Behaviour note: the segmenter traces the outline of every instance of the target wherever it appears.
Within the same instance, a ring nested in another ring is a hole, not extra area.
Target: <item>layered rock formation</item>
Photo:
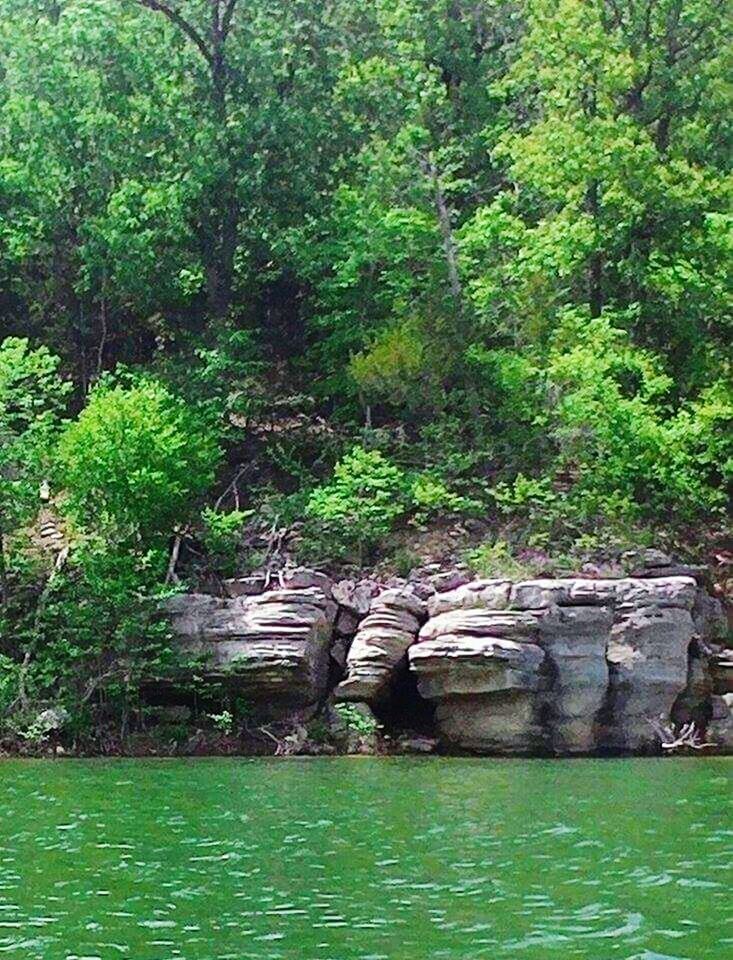
[[[400,667],[406,664],[406,652],[416,639],[420,624],[425,616],[425,604],[410,590],[393,589],[383,591],[371,600],[368,612],[360,624],[346,658],[346,677],[336,689],[336,698],[343,700],[377,703],[387,695]]]
[[[640,752],[654,745],[655,735],[649,720],[668,717],[688,682],[688,651],[696,633],[691,613],[698,591],[694,580],[686,577],[606,580],[579,579],[526,581],[512,585],[504,581],[478,581],[429,601],[432,616],[421,630],[418,644],[409,649],[410,667],[417,675],[419,693],[437,702],[436,719],[441,736],[457,747],[481,752],[574,754],[599,751]]]
[[[183,653],[201,659],[204,676],[229,680],[264,716],[278,716],[288,709],[316,704],[327,691],[333,625],[336,614],[336,604],[318,587],[293,587],[225,599],[195,594],[176,597],[169,601],[168,610],[174,632],[178,635]]]
[[[411,688],[398,682],[409,667],[417,682],[418,696],[435,704],[435,730],[444,748],[492,754],[542,754],[639,753],[659,749],[659,738],[651,722],[694,722],[715,732],[722,743],[733,748],[733,718],[728,704],[730,656],[708,643],[721,613],[702,588],[702,577],[648,575],[614,579],[582,578],[528,580],[516,583],[506,579],[476,580],[438,593],[435,582],[382,589],[373,581],[332,583],[322,574],[300,570],[280,578],[277,587],[260,577],[228,582],[226,599],[205,595],[180,596],[169,603],[172,624],[186,653],[200,656],[210,677],[226,677],[265,716],[276,717],[324,703],[332,691],[336,699],[366,703],[378,710]],[[461,579],[446,575],[436,585],[452,586]]]

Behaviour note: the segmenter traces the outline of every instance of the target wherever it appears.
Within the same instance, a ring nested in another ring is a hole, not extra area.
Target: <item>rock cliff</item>
[[[295,710],[315,712],[334,699],[365,703],[378,712],[390,706],[399,713],[401,696],[433,703],[435,733],[444,749],[503,755],[556,755],[659,752],[661,728],[673,729],[691,721],[729,750],[733,745],[729,669],[731,656],[713,640],[720,629],[720,611],[694,572],[667,564],[655,576],[643,569],[638,576],[613,579],[476,580],[453,587],[460,579],[443,576],[431,583],[401,583],[383,590],[373,581],[332,583],[325,575],[301,569],[280,580],[277,588],[258,578],[227,582],[227,598],[198,594],[179,596],[169,603],[170,618],[183,650],[202,659],[202,668],[210,677],[227,678],[264,718],[282,717]]]

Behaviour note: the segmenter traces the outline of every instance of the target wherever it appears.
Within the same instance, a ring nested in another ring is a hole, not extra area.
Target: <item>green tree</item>
[[[153,544],[171,534],[176,523],[181,523],[194,514],[198,497],[211,485],[220,454],[216,441],[199,418],[164,386],[152,380],[145,380],[129,387],[103,382],[92,391],[87,405],[76,421],[68,425],[60,439],[59,456],[69,509],[89,530],[108,531],[108,537],[122,537]]]

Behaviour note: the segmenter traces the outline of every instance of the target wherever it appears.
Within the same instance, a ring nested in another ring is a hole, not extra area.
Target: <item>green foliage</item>
[[[422,375],[424,346],[419,333],[410,328],[406,323],[382,333],[368,349],[357,354],[350,361],[349,372],[365,396],[371,399],[385,399],[410,406]]]
[[[306,508],[306,516],[342,550],[357,546],[361,559],[369,547],[374,546],[390,532],[396,520],[406,512],[406,476],[399,468],[388,462],[379,451],[355,447],[335,467],[333,481],[311,492]]]
[[[231,735],[234,729],[234,717],[230,710],[223,710],[222,712],[214,714],[209,714],[209,718],[213,723],[216,729],[221,733],[228,736]]]
[[[220,512],[206,506],[202,512],[203,531],[202,539],[216,570],[226,575],[235,573],[238,549],[241,542],[242,528],[247,519],[253,515],[254,510],[233,510],[229,512]]]
[[[468,515],[480,513],[482,504],[477,500],[465,497],[451,491],[445,481],[438,476],[428,473],[420,473],[414,477],[409,490],[410,503],[413,509],[412,522],[419,526],[423,525],[432,519],[439,518],[449,515]]]
[[[20,668],[18,663],[10,657],[4,654],[0,654],[0,716],[4,716],[8,712],[17,696],[19,673]]]
[[[515,580],[535,577],[539,571],[537,563],[532,559],[523,559],[516,556],[507,542],[503,540],[498,540],[493,542],[487,542],[467,553],[466,559],[472,571],[478,576],[484,578],[505,578]]]
[[[558,336],[559,344],[550,355],[547,376],[557,401],[544,420],[557,444],[556,473],[570,475],[574,480],[568,495],[580,517],[590,519],[599,513],[632,518],[654,515],[663,517],[672,513],[689,520],[706,513],[724,510],[726,502],[725,488],[720,479],[730,478],[730,432],[733,398],[729,384],[719,382],[702,397],[716,397],[712,404],[702,400],[671,411],[669,402],[673,383],[656,356],[631,345],[628,335],[604,317],[593,321],[571,322]]]
[[[165,644],[153,612],[167,566],[167,538],[183,535],[182,576],[199,574],[204,564],[235,572],[241,524],[251,514],[266,530],[297,529],[302,549],[323,559],[368,560],[384,547],[406,568],[415,528],[477,516],[496,522],[500,539],[476,551],[477,570],[502,572],[532,562],[528,548],[574,559],[593,544],[697,539],[725,528],[733,469],[730,290],[729,18],[724,6],[698,0],[663,0],[642,4],[588,0],[313,2],[229,3],[226,29],[212,30],[207,3],[177,4],[186,29],[143,1],[66,0],[62,5],[0,0],[0,305],[0,703],[21,704],[18,731],[31,729],[34,707],[61,696],[77,725],[99,723],[100,693],[117,722],[131,713],[144,669],[161,670]],[[66,512],[62,553],[38,542],[39,485],[52,494],[43,515]],[[238,509],[227,513],[203,502],[215,479]]]
[[[113,528],[123,536],[133,535],[151,541],[170,533],[176,523],[180,523],[193,513],[197,497],[211,484],[219,457],[217,445],[196,415],[161,383],[146,379],[130,387],[102,383],[94,389],[85,408],[77,420],[66,428],[59,445],[59,459],[67,492],[69,510],[84,523],[94,528]]]
[[[61,376],[59,358],[52,355],[46,347],[31,348],[28,339],[10,337],[0,343],[0,536],[14,527],[39,503],[39,484],[48,476],[50,452],[60,425],[71,384]]]
[[[356,705],[347,703],[340,703],[335,705],[334,709],[339,718],[348,731],[352,732],[360,736],[372,736],[377,733],[380,728],[379,724],[373,716],[367,716],[361,712]]]
[[[26,718],[41,704],[51,702],[66,709],[70,716],[68,731],[77,737],[92,734],[103,716],[121,718],[123,725],[138,706],[141,683],[165,676],[175,663],[171,649],[168,625],[160,614],[161,602],[171,591],[160,587],[167,557],[160,551],[122,551],[97,537],[89,537],[79,543],[64,567],[46,584],[41,600],[16,618],[13,640],[28,654],[26,667],[8,666],[17,697],[19,676],[22,670],[28,705],[19,704],[19,713],[10,719],[16,730],[27,730]]]

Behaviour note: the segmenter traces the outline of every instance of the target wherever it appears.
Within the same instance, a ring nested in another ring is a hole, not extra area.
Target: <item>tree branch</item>
[[[221,36],[224,42],[227,38],[231,27],[231,23],[235,8],[237,4],[238,0],[228,0],[224,12],[221,23]]]
[[[183,18],[179,12],[170,6],[157,0],[136,0],[139,4],[163,15],[172,23],[178,27],[195,45],[209,66],[213,65],[213,57],[205,42],[193,25]]]

